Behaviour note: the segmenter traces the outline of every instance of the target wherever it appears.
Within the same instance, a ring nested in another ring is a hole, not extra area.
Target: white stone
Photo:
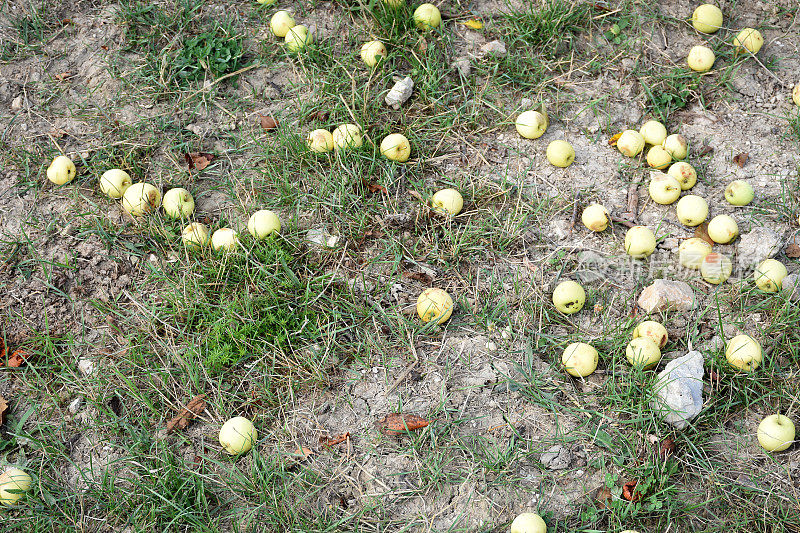
[[[92,374],[95,370],[95,364],[93,360],[87,359],[81,359],[78,363],[78,369],[83,375],[88,376]]]
[[[501,41],[497,40],[493,40],[481,46],[480,49],[484,54],[492,54],[501,57],[505,56],[507,54],[507,50],[505,44]]]
[[[737,245],[737,253],[736,260],[739,267],[747,269],[754,268],[757,264],[766,259],[774,257],[781,250],[781,237],[778,233],[771,229],[766,227],[758,227],[747,233],[741,235]]]
[[[657,396],[651,401],[651,408],[663,417],[665,421],[677,429],[684,429],[692,419],[698,415],[702,409],[703,401],[702,395],[704,370],[703,366],[704,360],[702,354],[697,351],[692,351],[670,362],[659,375],[654,387]]]
[[[638,300],[638,305],[649,313],[668,310],[687,311],[694,309],[698,305],[692,289],[686,282],[659,279],[643,290]]]
[[[406,76],[404,79],[397,81],[387,94],[385,100],[386,104],[394,109],[399,109],[401,105],[409,99],[413,91],[414,83],[411,77]]]

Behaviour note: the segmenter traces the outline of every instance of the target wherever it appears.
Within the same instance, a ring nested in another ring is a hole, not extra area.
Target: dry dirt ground
[[[615,133],[656,117],[687,138],[700,180],[691,192],[707,199],[713,215],[731,214],[743,235],[764,226],[781,236],[780,262],[797,271],[791,247],[797,232],[800,119],[789,95],[800,78],[800,9],[795,1],[721,0],[727,27],[714,37],[697,34],[688,23],[695,1],[446,1],[437,3],[446,17],[441,29],[423,34],[375,1],[279,1],[277,5],[206,1],[0,0],[0,334],[9,351],[22,347],[30,354],[25,366],[0,370],[0,396],[10,404],[2,428],[1,461],[24,466],[35,478],[25,504],[0,514],[2,531],[503,531],[519,512],[539,511],[554,531],[800,531],[800,446],[767,455],[754,438],[761,418],[779,410],[800,425],[800,341],[797,305],[787,294],[768,295],[753,288],[751,265],[743,265],[719,288],[677,265],[677,246],[695,232],[677,222],[674,208],[649,201],[645,164],[625,158],[607,142]],[[632,328],[646,317],[635,298],[656,278],[686,280],[701,303],[695,311],[655,314],[670,331],[664,361],[699,347],[706,358],[705,408],[687,429],[677,432],[654,416],[648,405],[657,371],[633,372],[623,356]],[[98,190],[97,176],[115,166],[160,188],[187,187],[197,200],[194,219],[246,233],[247,216],[258,208],[274,209],[284,222],[281,237],[227,254],[188,253],[179,242],[182,223],[156,215],[137,222]],[[219,26],[218,43],[238,35],[242,61],[221,75],[201,64],[200,76],[187,81],[170,72],[193,37]],[[659,247],[645,263],[624,260],[624,224],[593,234],[580,225],[580,210],[591,201],[656,231]],[[313,155],[302,147],[306,132],[355,120],[369,139],[357,155]],[[280,7],[314,28],[317,42],[302,55],[287,54],[269,31],[269,17]],[[744,331],[760,341],[769,355],[757,373],[741,375],[724,365],[722,340]],[[237,459],[224,455],[216,439],[221,423],[234,415],[250,416],[261,433],[253,451]],[[416,296],[431,284],[454,295],[458,309],[443,327],[423,326],[413,313]],[[585,379],[571,379],[558,365],[562,348],[579,339],[601,350],[599,371]],[[583,312],[566,318],[555,311],[549,297],[557,280],[582,280],[589,297]],[[522,139],[512,125],[517,113],[546,101],[552,124],[541,139]],[[456,186],[466,198],[463,214],[449,220],[431,214],[424,200],[441,187]],[[406,164],[389,163],[373,147],[389,131],[403,131],[412,141],[412,159]],[[380,433],[375,421],[397,411],[430,419],[429,426],[398,436]],[[688,49],[704,40],[719,52],[714,71],[700,76],[682,67]],[[165,435],[164,426],[194,395],[204,393],[209,406],[188,428]],[[766,43],[755,59],[732,53],[734,28],[760,27]],[[371,36],[390,42],[390,60],[373,72],[358,61],[358,47]],[[59,152],[73,157],[79,177],[63,187],[47,182],[44,169]],[[382,103],[396,75],[411,75],[417,85],[409,103],[394,111]],[[555,138],[571,141],[578,156],[567,170],[549,165],[544,148]],[[757,193],[751,206],[733,208],[722,195],[733,179],[749,180]],[[305,238],[316,227],[340,238],[333,248],[321,248]],[[208,168],[190,169],[186,153],[214,154]],[[625,499],[623,483],[638,481],[639,498]],[[276,116],[279,129],[263,131],[259,116]],[[737,261],[737,242],[714,247]],[[327,448],[323,439],[347,433],[345,442]],[[452,62],[467,58],[471,72],[459,73]]]

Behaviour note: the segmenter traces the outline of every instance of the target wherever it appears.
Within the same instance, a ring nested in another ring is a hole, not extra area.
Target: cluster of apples
[[[694,10],[691,21],[694,28],[701,33],[714,34],[723,26],[723,14],[720,8],[712,4],[702,4]],[[758,30],[753,28],[745,28],[737,33],[732,42],[737,53],[746,51],[753,55],[757,54],[764,44],[764,38]],[[707,72],[713,67],[716,57],[712,49],[703,45],[696,45],[690,49],[686,60],[689,67],[693,70],[699,72]]]
[[[523,138],[530,139],[536,139],[542,136],[549,126],[549,121],[547,113],[543,104],[538,110],[528,110],[523,112],[518,115],[515,121],[515,126],[517,131]],[[557,139],[550,142],[546,150],[546,156],[549,162],[556,167],[563,168],[569,167],[574,161],[576,155],[573,146],[566,140]]]
[[[306,138],[306,143],[310,150],[317,153],[327,153],[335,150],[340,151],[360,148],[364,143],[361,127],[355,124],[349,123],[340,125],[331,132],[321,128],[309,132]],[[393,133],[386,136],[381,142],[379,148],[381,155],[392,161],[405,162],[411,157],[411,146],[409,141],[403,134]]]
[[[284,39],[284,46],[288,52],[295,53],[301,50],[313,42],[313,34],[306,25],[300,24],[296,24],[293,15],[285,10],[279,10],[274,13],[270,20],[270,28],[272,32],[276,37]]]

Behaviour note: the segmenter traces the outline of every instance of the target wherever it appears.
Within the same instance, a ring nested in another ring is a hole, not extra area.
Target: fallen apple
[[[728,184],[724,193],[725,198],[731,205],[738,206],[748,205],[754,198],[754,189],[747,181],[741,180],[735,180]]]
[[[256,2],[265,6],[269,6],[274,4],[278,0],[255,0],[258,1]]]
[[[258,432],[250,420],[241,416],[237,416],[226,421],[222,426],[219,433],[219,441],[225,452],[231,455],[238,455],[249,451],[258,439]]]
[[[591,204],[583,210],[581,218],[583,224],[592,231],[597,232],[602,232],[607,228],[610,222],[610,216],[605,207],[599,204]]]
[[[665,327],[660,323],[652,320],[642,321],[633,331],[632,334],[633,339],[644,337],[650,338],[659,348],[664,347],[668,341],[668,333]]]
[[[30,475],[18,468],[14,467],[9,467],[0,476],[0,504],[6,507],[11,507],[15,505],[24,497],[26,492],[29,491],[32,481]]]
[[[798,82],[798,83],[794,88],[792,92],[792,99],[794,103],[798,106],[800,106],[800,82]]]
[[[754,272],[754,280],[757,287],[764,292],[773,293],[777,292],[781,289],[783,280],[788,274],[787,269],[782,263],[774,259],[766,259],[758,265]]]
[[[796,435],[796,429],[792,420],[785,416],[780,414],[774,414],[766,417],[760,422],[757,431],[757,438],[760,445],[768,452],[776,452],[785,450],[791,446],[795,439]]]
[[[451,188],[448,188],[437,191],[431,198],[431,207],[436,213],[452,216],[457,215],[463,208],[463,198],[459,191]]]
[[[126,190],[132,183],[132,179],[128,173],[120,169],[111,169],[104,172],[99,179],[99,185],[102,192],[112,199],[117,199],[121,198]]]
[[[751,28],[745,28],[739,32],[732,42],[736,50],[740,52],[745,49],[755,55],[762,47],[764,43],[764,39],[759,30]]]
[[[557,310],[564,314],[573,314],[579,312],[584,306],[586,299],[586,294],[582,286],[576,282],[571,280],[567,280],[558,284],[553,292],[552,300]]]
[[[211,239],[211,245],[213,250],[217,251],[222,250],[229,251],[236,247],[239,241],[237,232],[229,228],[220,228],[213,232]]]
[[[423,30],[428,30],[439,27],[441,21],[441,14],[438,8],[432,4],[428,3],[424,3],[417,7],[413,14],[413,20],[417,28]]]
[[[343,124],[334,129],[332,136],[334,147],[337,151],[348,149],[355,149],[361,147],[363,143],[362,132],[361,128],[357,125],[353,124]]]
[[[763,354],[761,346],[758,342],[749,335],[742,334],[734,337],[727,343],[725,354],[727,360],[730,365],[740,370],[748,372],[753,371],[758,368],[763,359]]]
[[[150,184],[141,182],[132,185],[127,188],[122,198],[122,207],[132,216],[143,216],[148,214],[158,208],[161,204],[161,195],[157,188]]]
[[[207,246],[209,243],[209,231],[207,226],[199,222],[193,222],[184,227],[181,233],[182,241],[187,248],[201,248]]]
[[[290,29],[295,26],[295,21],[291,14],[287,11],[283,10],[279,10],[273,14],[270,20],[270,26],[271,30],[276,37],[285,38],[289,30]]]
[[[411,152],[411,146],[409,141],[404,135],[397,133],[386,135],[380,145],[380,153],[389,160],[400,162],[404,162],[409,159]]]
[[[571,144],[564,140],[553,140],[548,146],[546,152],[546,156],[549,162],[554,166],[564,168],[569,166],[575,161],[575,152]]]
[[[682,161],[678,161],[670,166],[667,173],[677,179],[680,184],[682,190],[686,191],[694,187],[697,181],[697,175],[696,171],[692,165]]]
[[[546,116],[540,112],[535,110],[528,110],[521,113],[517,118],[515,122],[516,129],[521,136],[528,139],[535,139],[540,137],[546,130],[548,126],[548,120]]]
[[[639,132],[643,137],[646,143],[650,145],[661,145],[667,136],[667,128],[660,122],[655,120],[651,120],[644,123],[641,127]]]
[[[304,48],[307,45],[313,43],[313,35],[307,26],[303,25],[296,25],[288,30],[288,31],[284,38],[286,49],[292,53],[297,52]]]
[[[703,33],[712,34],[716,32],[721,28],[723,21],[723,13],[717,6],[710,4],[702,4],[695,9],[692,16],[692,24],[695,29]]]
[[[687,65],[693,70],[697,72],[707,72],[713,67],[715,60],[715,54],[709,47],[698,45],[691,48],[687,57]]]
[[[722,283],[728,279],[732,272],[732,262],[726,255],[714,252],[706,255],[702,260],[700,266],[701,277],[707,282],[711,284],[718,285]]]
[[[76,167],[70,158],[64,155],[60,155],[53,159],[46,171],[46,173],[48,180],[57,185],[62,185],[68,183],[74,179],[76,175]]]
[[[508,532],[509,533],[547,533],[547,526],[543,519],[536,513],[522,513],[513,520]]]
[[[721,244],[726,244],[731,242],[739,235],[738,226],[734,219],[728,215],[716,215],[708,224],[707,232],[710,238],[715,242]]]
[[[680,199],[676,205],[676,212],[678,220],[684,225],[692,227],[697,226],[706,220],[709,212],[709,208],[707,203],[702,197],[695,195],[686,195]]]
[[[422,321],[426,323],[432,321],[441,324],[448,320],[452,313],[454,306],[454,302],[448,293],[442,289],[438,288],[427,288],[418,297],[416,309],[418,315]]]
[[[645,145],[645,139],[642,134],[634,130],[624,130],[617,141],[616,145],[619,151],[624,155],[631,158],[637,156],[643,149]]]
[[[360,56],[366,65],[372,68],[376,66],[377,64],[388,56],[387,48],[381,41],[377,40],[369,41],[363,44],[360,50]]]
[[[626,357],[628,361],[632,366],[644,369],[648,369],[656,365],[661,360],[661,352],[657,344],[650,337],[638,337],[630,341],[626,348]]]
[[[625,242],[625,250],[627,254],[634,258],[645,258],[652,254],[656,247],[656,240],[652,231],[648,228],[644,226],[634,226],[626,231]]]
[[[310,150],[317,153],[324,153],[332,151],[334,148],[334,142],[332,134],[328,130],[322,129],[315,129],[308,134],[306,142]]]
[[[172,188],[165,193],[162,202],[162,206],[166,214],[172,218],[187,218],[194,212],[195,206],[195,202],[190,192],[183,188]]]
[[[678,160],[685,159],[688,155],[688,149],[689,147],[688,142],[684,136],[680,134],[671,134],[664,140],[663,147],[669,153],[673,159]]]
[[[382,0],[385,5],[390,7],[395,8],[399,7],[405,4],[405,0]]]
[[[250,234],[257,239],[262,240],[266,238],[271,234],[280,232],[281,228],[281,223],[277,214],[270,210],[263,209],[257,211],[250,216],[247,226]]]
[[[589,375],[595,371],[597,367],[599,356],[597,350],[589,344],[580,342],[570,344],[566,347],[562,354],[561,362],[566,372],[575,377],[584,377]]]
[[[712,252],[712,247],[708,242],[700,238],[694,237],[686,240],[679,245],[679,263],[686,268],[699,269],[704,258]]]
[[[660,145],[655,145],[649,149],[646,156],[646,160],[649,166],[660,170],[668,167],[672,161],[671,155]]]
[[[651,180],[648,189],[649,194],[652,200],[657,203],[663,205],[669,205],[676,201],[680,196],[682,190],[678,181],[673,177],[662,172],[651,172]]]

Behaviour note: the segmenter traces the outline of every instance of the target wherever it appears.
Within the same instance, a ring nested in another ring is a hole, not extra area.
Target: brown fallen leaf
[[[178,429],[183,429],[187,427],[191,421],[204,411],[207,405],[206,401],[204,399],[206,394],[201,394],[194,397],[185,407],[181,409],[180,413],[172,419],[167,422],[166,426],[166,430],[168,433]]]
[[[637,487],[638,481],[636,480],[626,482],[623,486],[622,495],[624,499],[629,501],[634,502],[638,501],[641,497],[641,493],[635,490],[636,485]]]
[[[699,151],[697,155],[699,157],[701,157],[711,153],[714,151],[714,148],[708,145],[709,144],[704,144]]]
[[[605,487],[601,487],[597,492],[595,496],[596,501],[599,508],[604,509],[609,508],[610,504],[612,500],[612,495],[611,490]]]
[[[54,76],[54,78],[58,81],[62,82],[74,76],[74,74],[70,72],[64,72]]]
[[[408,190],[409,195],[420,201],[424,201],[424,199],[422,195],[416,191],[412,190],[410,190],[409,192]]]
[[[304,447],[300,447],[294,451],[291,456],[299,461],[303,461],[309,458],[314,452],[308,448]]]
[[[186,153],[185,158],[186,162],[190,170],[196,170],[200,171],[207,167],[215,158],[214,154],[204,153]]]
[[[740,153],[733,157],[733,162],[739,166],[741,168],[743,168],[749,158],[749,154],[747,153]]]
[[[694,233],[694,237],[702,239],[708,243],[713,246],[715,243],[710,237],[708,233],[708,222],[704,222],[697,226]]]
[[[790,258],[796,258],[800,257],[800,245],[793,243],[790,244],[785,247],[785,255]]]
[[[404,272],[403,277],[413,280],[419,281],[427,286],[431,285],[433,280],[431,276],[423,272]]]
[[[2,426],[5,422],[5,415],[9,407],[7,402],[1,395],[0,397],[0,426]]]
[[[391,413],[374,422],[380,432],[386,435],[399,435],[406,432],[423,428],[429,425],[430,421],[416,415],[399,413]]]
[[[622,135],[622,132],[619,132],[611,137],[608,141],[608,145],[611,146],[616,146],[616,144],[619,139]]]
[[[11,368],[16,368],[21,367],[24,363],[30,356],[30,352],[24,349],[25,348],[21,348],[14,351],[8,360],[7,366]]]
[[[346,441],[350,438],[350,433],[346,432],[332,437],[328,436],[320,436],[319,441],[321,446],[331,447]]]
[[[274,130],[278,128],[278,121],[274,117],[270,115],[266,116],[263,115],[259,115],[260,125],[264,131],[270,131]]]
[[[659,455],[662,459],[666,459],[670,457],[675,452],[676,448],[674,441],[670,438],[665,438],[660,444],[659,451]]]
[[[367,188],[370,193],[379,193],[388,194],[388,190],[383,186],[379,184],[366,181],[368,180],[362,180],[362,185]]]
[[[2,337],[0,335],[0,361],[4,360],[6,356],[7,350],[5,343]]]

